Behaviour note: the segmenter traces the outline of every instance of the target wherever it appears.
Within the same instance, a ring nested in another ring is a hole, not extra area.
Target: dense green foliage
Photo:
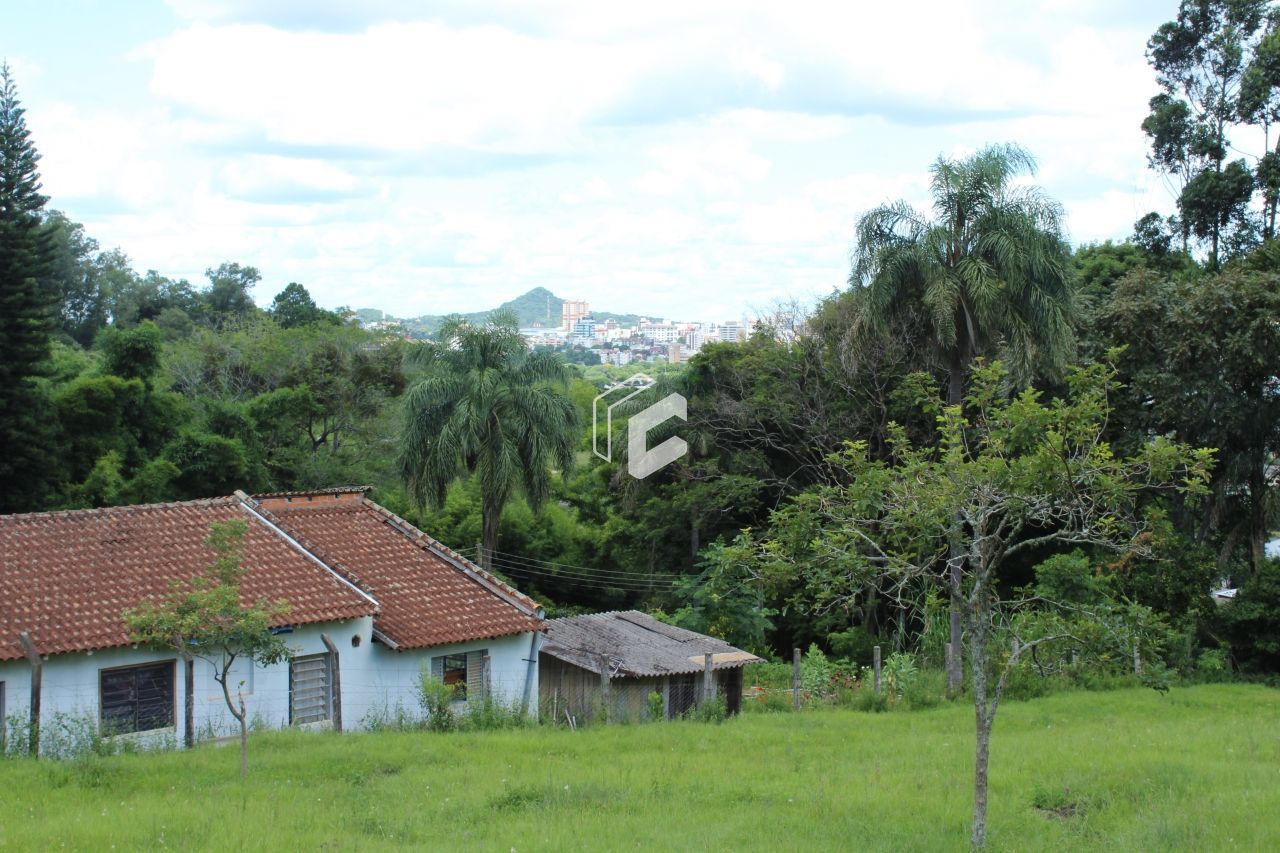
[[[73,849],[199,848],[440,847],[491,850],[592,850],[625,848],[934,850],[963,848],[967,835],[967,797],[952,781],[968,771],[971,717],[956,705],[908,714],[868,714],[828,710],[790,714],[745,714],[720,726],[691,722],[568,730],[549,728],[432,735],[419,732],[331,735],[304,732],[254,733],[255,774],[244,783],[234,777],[235,753],[211,746],[187,752],[87,758],[76,762],[0,761],[0,846],[36,850],[64,844]],[[1265,734],[1280,724],[1280,702],[1275,692],[1254,686],[1214,685],[1175,689],[1163,696],[1147,690],[1063,694],[1008,706],[995,749],[991,835],[999,849],[1044,850],[1268,849],[1280,831],[1280,790],[1273,782],[1278,748]]]

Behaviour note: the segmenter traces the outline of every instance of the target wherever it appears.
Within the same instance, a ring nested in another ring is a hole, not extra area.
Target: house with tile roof
[[[418,679],[423,668],[457,686],[461,703],[487,696],[536,711],[538,650],[544,619],[537,603],[369,499],[360,488],[230,497],[178,503],[0,516],[0,717],[51,722],[61,715],[93,718],[115,732],[151,733],[185,743],[235,729],[209,664],[131,643],[121,614],[144,600],[163,597],[172,582],[192,578],[210,564],[214,554],[204,543],[211,524],[236,518],[246,521],[244,599],[284,599],[290,610],[273,629],[287,636],[293,659],[267,668],[236,663],[234,674],[257,722],[267,725],[353,726],[403,709],[416,711]]]

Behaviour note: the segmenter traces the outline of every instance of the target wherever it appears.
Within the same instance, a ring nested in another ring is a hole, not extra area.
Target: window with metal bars
[[[290,665],[290,723],[296,725],[326,721],[332,719],[332,682],[330,672],[330,657],[327,653],[293,658]]]
[[[174,701],[175,661],[100,670],[100,718],[103,731],[114,734],[148,731],[174,726]]]

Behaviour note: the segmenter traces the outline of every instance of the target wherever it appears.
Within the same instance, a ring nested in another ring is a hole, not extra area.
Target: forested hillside
[[[317,306],[303,283],[275,281],[249,259],[209,259],[204,281],[192,282],[133,267],[127,247],[105,248],[40,194],[39,160],[9,71],[0,102],[0,440],[0,512],[23,512],[358,484],[447,544],[470,552],[557,612],[636,606],[765,654],[810,644],[861,661],[877,643],[942,664],[944,644],[959,637],[944,593],[927,583],[889,588],[860,551],[843,564],[820,546],[850,532],[837,523],[862,477],[900,474],[904,449],[944,448],[958,420],[995,412],[1031,436],[1053,416],[1083,405],[1107,459],[1138,459],[1156,441],[1178,448],[1178,461],[1209,459],[1205,483],[1178,487],[1172,465],[1109,508],[1136,525],[1132,547],[1085,538],[1017,551],[999,565],[996,594],[1043,591],[1079,606],[1139,606],[1158,628],[1152,651],[1182,672],[1226,667],[1273,673],[1280,665],[1280,572],[1265,550],[1274,530],[1280,423],[1280,243],[1274,236],[1277,154],[1263,150],[1232,160],[1229,130],[1274,122],[1276,21],[1259,3],[1231,12],[1179,16],[1152,37],[1150,58],[1161,83],[1145,122],[1153,166],[1179,185],[1176,213],[1142,217],[1129,240],[1071,247],[1059,203],[1034,187],[1035,161],[1018,145],[998,145],[932,164],[930,210],[899,202],[869,211],[848,235],[854,258],[847,282],[818,304],[756,328],[746,342],[709,344],[684,367],[663,372],[660,390],[688,398],[687,455],[644,480],[590,453],[591,405],[605,384],[583,370],[513,344],[516,326],[559,322],[560,300],[548,290],[532,290],[500,312],[430,320],[436,340],[420,342],[363,330],[346,309]],[[1202,95],[1213,73],[1230,77],[1231,105]],[[503,405],[524,425],[518,437],[493,425]],[[1209,594],[1220,586],[1239,591],[1233,605],[1223,608]],[[956,465],[981,458],[976,442]]]

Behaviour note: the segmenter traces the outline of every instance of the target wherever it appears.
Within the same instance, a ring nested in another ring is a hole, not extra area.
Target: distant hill
[[[506,309],[514,312],[522,329],[540,326],[544,328],[558,328],[561,323],[563,300],[544,287],[537,287],[492,309],[478,312],[464,313],[457,315],[472,323],[484,323],[493,312]],[[425,315],[403,321],[414,335],[430,336],[436,332],[447,315]],[[613,319],[621,325],[635,325],[639,320],[639,315],[614,313],[592,310],[592,316],[599,321]],[[362,309],[356,314],[372,313],[377,309]]]

